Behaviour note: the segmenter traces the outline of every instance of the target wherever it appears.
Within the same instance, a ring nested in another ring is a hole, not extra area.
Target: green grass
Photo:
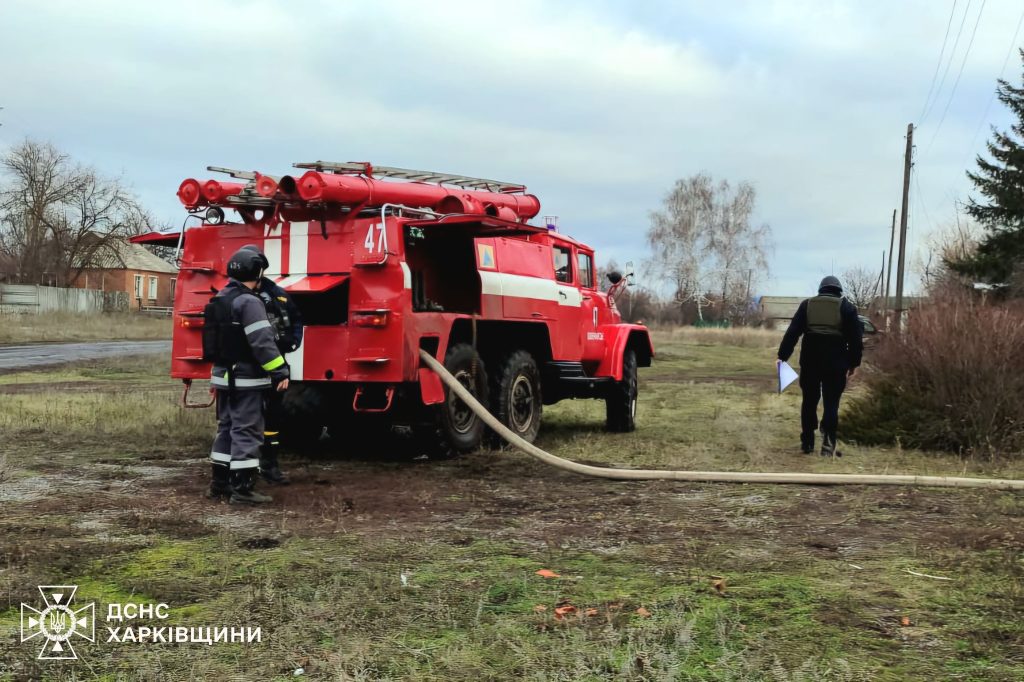
[[[142,355],[113,359],[100,359],[55,367],[42,367],[37,369],[0,374],[0,386],[16,384],[40,384],[45,383],[87,381],[106,383],[123,382],[144,382],[169,387],[181,385],[168,380],[169,362],[167,358],[157,355]]]
[[[0,503],[0,679],[292,679],[295,668],[315,680],[718,680],[723,681],[1024,680],[1024,497],[980,491],[609,482],[564,475],[509,451],[479,453],[448,462],[380,462],[370,453],[287,459],[297,483],[266,510],[240,510],[201,499],[212,426],[210,411],[180,411],[166,367],[130,362],[20,375],[15,384],[33,384],[30,393],[0,393],[0,427],[14,446],[7,463],[15,486],[42,476],[52,483],[46,496]],[[663,335],[655,367],[643,372],[639,428],[634,434],[605,434],[601,404],[575,400],[546,409],[540,446],[571,459],[633,466],[694,469],[986,474],[1021,477],[1021,468],[902,450],[848,446],[841,461],[796,453],[798,395],[771,392],[772,348],[757,336],[740,346],[708,345],[708,336]],[[247,646],[81,644],[79,664],[35,663],[34,648],[18,643],[19,602],[37,600],[36,584],[78,583],[78,601],[167,603],[173,608],[165,626],[262,626],[265,641]],[[163,467],[170,476],[146,479],[139,465]],[[577,611],[557,620],[554,609],[567,604]],[[543,567],[561,575],[554,580],[535,575]],[[952,578],[944,581],[914,576],[909,571]],[[90,390],[67,391],[76,382]]]
[[[85,313],[53,312],[37,314],[26,314],[6,313],[0,314],[0,344],[22,344],[29,343],[116,340],[140,340],[169,339],[172,331],[170,318],[155,318],[137,314],[121,313]]]

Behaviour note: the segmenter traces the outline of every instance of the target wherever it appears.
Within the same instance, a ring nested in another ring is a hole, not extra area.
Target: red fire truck
[[[608,294],[598,290],[593,249],[557,231],[555,225],[528,223],[540,212],[540,202],[520,184],[355,163],[319,162],[294,164],[306,173],[280,177],[213,167],[207,170],[229,173],[233,182],[184,180],[177,197],[199,222],[176,233],[152,233],[136,238],[136,242],[177,246],[180,269],[175,295],[171,375],[187,382],[209,378],[210,365],[202,359],[203,306],[225,282],[225,263],[244,244],[260,245],[270,263],[266,275],[292,294],[306,325],[302,346],[286,356],[293,380],[284,401],[294,432],[319,433],[363,419],[408,429],[452,453],[478,448],[485,435],[485,425],[419,361],[421,348],[434,355],[511,430],[532,442],[540,429],[542,406],[572,397],[605,400],[608,430],[633,431],[637,404],[637,368],[649,366],[655,353],[646,327],[622,322],[613,298],[626,282],[614,272]]]

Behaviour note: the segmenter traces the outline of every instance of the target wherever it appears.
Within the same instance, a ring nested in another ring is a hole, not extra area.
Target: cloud
[[[888,220],[899,199],[905,124],[920,114],[949,14],[935,3],[771,2],[714,3],[490,2],[275,3],[221,0],[162,3],[32,3],[13,0],[2,11],[9,39],[0,46],[0,58],[6,66],[0,144],[28,135],[53,141],[79,158],[112,173],[123,172],[166,223],[183,218],[173,194],[179,181],[213,164],[285,173],[292,161],[357,159],[522,181],[542,198],[543,212],[559,214],[566,230],[598,247],[599,259],[638,260],[644,256],[647,216],[676,178],[704,170],[724,179],[753,181],[760,194],[758,219],[772,224],[777,242],[771,293],[802,293],[836,258],[837,268],[874,264],[888,245]],[[912,236],[951,215],[951,197],[965,195],[964,162],[1020,10],[1012,0],[989,1],[950,112],[933,144],[929,144],[967,42],[965,34],[935,112],[919,132],[918,182],[922,188]],[[991,119],[1005,122],[995,106]]]

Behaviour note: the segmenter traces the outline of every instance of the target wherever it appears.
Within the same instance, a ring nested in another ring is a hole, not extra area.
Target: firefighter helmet
[[[265,271],[269,266],[269,262],[262,250],[258,246],[254,244],[248,244],[241,247],[241,250],[245,250],[252,251],[258,254],[262,260],[262,267]]]
[[[227,275],[236,280],[244,282],[258,281],[262,271],[269,265],[266,256],[260,252],[243,246],[229,259],[227,267]]]

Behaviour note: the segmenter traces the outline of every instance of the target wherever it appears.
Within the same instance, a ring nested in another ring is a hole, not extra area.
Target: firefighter
[[[211,497],[228,496],[231,502],[252,504],[270,502],[272,498],[254,491],[263,439],[264,393],[272,388],[282,392],[288,388],[289,369],[275,341],[275,335],[263,304],[255,291],[267,261],[263,254],[242,248],[227,263],[228,284],[215,295],[204,311],[204,356],[209,348],[213,360],[211,383],[217,393],[218,430],[211,453],[212,469]]]
[[[300,311],[288,293],[269,278],[261,276],[256,288],[256,292],[264,304],[266,312],[275,332],[278,349],[283,355],[297,350],[302,343],[303,329]],[[279,466],[280,432],[284,421],[283,404],[283,393],[279,391],[266,391],[265,395],[264,416],[265,416],[264,437],[260,460],[260,471],[265,481],[271,484],[286,485],[291,482]],[[255,245],[245,245],[243,249],[255,252],[263,259],[265,268],[268,264],[262,251]]]
[[[799,383],[802,390],[801,425],[801,449],[808,454],[814,451],[816,431],[819,425],[817,413],[819,400],[824,402],[821,423],[822,439],[821,456],[842,456],[836,449],[839,403],[848,379],[853,376],[862,359],[862,327],[855,307],[842,296],[842,285],[835,276],[827,276],[821,281],[817,296],[803,301],[798,308],[779,347],[777,364],[789,360],[799,339],[803,336],[800,355],[800,372]]]

